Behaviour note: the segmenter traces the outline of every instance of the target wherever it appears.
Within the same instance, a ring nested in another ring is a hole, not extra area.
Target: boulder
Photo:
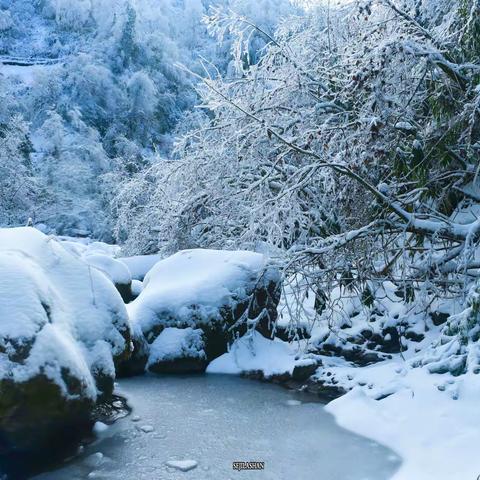
[[[277,269],[268,264],[267,260],[263,255],[245,251],[225,251],[196,249],[182,251],[155,264],[145,277],[141,294],[127,306],[132,324],[139,325],[148,343],[152,345],[165,328],[187,329],[200,329],[203,333],[204,351],[208,362],[226,352],[230,342],[253,328],[266,337],[271,337],[277,316],[277,306],[280,294],[280,275]]]
[[[188,327],[184,329],[172,328],[168,328],[164,329],[151,345],[147,368],[151,371],[157,373],[175,373],[204,372],[207,366],[207,359],[204,348],[205,348],[202,330]]]
[[[122,377],[127,377],[144,374],[149,355],[150,348],[138,324],[134,324],[132,327],[131,348],[131,352],[130,356],[119,363],[116,369],[117,376]]]
[[[280,383],[302,383],[315,373],[321,363],[315,355],[305,354],[297,349],[296,345],[277,339],[267,339],[257,332],[252,332],[234,341],[229,351],[210,363],[207,368],[208,373],[235,374],[255,379]]]
[[[124,303],[128,303],[137,298],[132,290],[132,277],[126,265],[120,261],[107,255],[95,253],[86,253],[81,257],[84,261],[93,267],[104,273],[113,283],[123,299]]]
[[[86,264],[63,247],[60,242],[32,228],[0,229],[0,449],[2,454],[13,451],[26,453],[45,449],[57,440],[61,442],[89,425],[91,411],[95,404],[112,394],[116,366],[130,355],[130,328],[125,307],[120,296],[111,283],[102,273]]]
[[[120,252],[120,247],[100,242],[75,241],[69,237],[60,237],[59,239],[64,247],[70,252],[80,258],[92,267],[100,271],[110,279],[117,289],[125,303],[132,301],[136,297],[132,283],[132,275],[127,265],[122,261],[116,258]]]

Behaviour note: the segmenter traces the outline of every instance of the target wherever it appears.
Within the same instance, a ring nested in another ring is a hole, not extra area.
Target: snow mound
[[[131,273],[133,279],[143,281],[147,273],[153,268],[155,264],[162,260],[162,256],[158,254],[151,255],[141,255],[129,257],[121,257],[117,259],[125,264]]]
[[[67,237],[60,237],[63,246],[69,251],[91,266],[95,268],[108,277],[115,286],[126,303],[132,300],[137,296],[132,290],[132,276],[129,269],[126,264],[115,258],[120,253],[120,247],[100,242],[83,242]]]
[[[169,361],[185,357],[189,357],[205,359],[204,344],[202,338],[202,331],[199,329],[185,328],[187,329],[169,328],[165,328],[150,347],[150,354],[148,362],[148,366],[159,361]]]
[[[182,251],[156,264],[145,277],[143,292],[128,308],[132,321],[139,323],[147,336],[155,327],[182,326],[196,327],[222,321],[222,308],[234,307],[235,302],[247,298],[261,280],[260,278],[267,267],[266,257],[260,254],[244,251],[196,250]],[[264,276],[278,281],[278,272],[270,270]]]
[[[315,368],[316,363],[310,359],[298,359],[298,352],[294,345],[278,339],[270,340],[265,338],[257,332],[253,332],[234,342],[229,351],[211,362],[207,368],[207,373],[232,374],[247,374],[255,372],[261,372],[263,378],[267,378],[286,375],[293,376],[295,368],[311,365]]]
[[[80,382],[82,394],[95,400],[98,392],[95,378],[114,378],[114,360],[128,354],[130,332],[127,314],[122,301],[112,284],[99,272],[66,251],[58,241],[32,228],[0,229],[0,379],[8,379],[14,382],[24,382],[42,374],[59,387],[65,396],[73,395],[68,376],[72,376]]]
[[[130,272],[126,266],[122,262],[103,254],[87,254],[82,257],[85,262],[103,272],[113,283],[118,284],[127,285],[131,283],[132,279]]]

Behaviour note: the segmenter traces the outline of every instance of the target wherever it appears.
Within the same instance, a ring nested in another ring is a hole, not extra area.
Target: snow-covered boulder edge
[[[165,343],[155,344],[156,340],[167,328],[201,330],[202,334],[203,350],[206,356],[205,364],[226,352],[229,344],[237,337],[243,335],[249,330],[256,329],[265,336],[272,336],[277,315],[277,306],[280,294],[280,275],[278,269],[269,264],[268,260],[264,255],[246,251],[227,251],[194,249],[182,251],[157,263],[146,275],[143,284],[143,289],[138,298],[127,306],[131,321],[134,329],[140,329],[149,344],[154,347],[152,351],[158,360],[162,355],[159,349]],[[183,344],[179,341],[178,362],[186,359]],[[157,363],[153,358],[147,362],[151,366]]]
[[[128,266],[122,261],[116,258],[120,252],[120,247],[100,242],[80,242],[69,237],[64,237],[60,239],[64,247],[70,252],[80,258],[86,263],[103,273],[106,277],[112,281],[125,303],[132,301],[137,296],[138,285],[133,286],[132,275]]]
[[[150,352],[147,366],[148,370],[157,373],[173,373],[200,372],[204,371],[207,365],[207,358],[204,350],[205,346],[203,338],[203,333],[201,329],[193,329],[189,327],[183,329],[173,328],[170,327],[163,330],[150,347]]]
[[[111,282],[100,272],[66,250],[55,238],[46,236],[34,228],[0,229],[0,445],[3,451],[41,449],[55,438],[55,432],[89,421],[90,412],[98,400],[111,395],[115,376],[115,365],[129,357],[131,332],[126,310],[121,298]]]

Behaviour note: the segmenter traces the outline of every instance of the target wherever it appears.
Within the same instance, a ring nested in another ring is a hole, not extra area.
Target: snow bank
[[[405,362],[393,361],[367,367],[349,369],[349,375],[362,385],[358,385],[345,395],[329,403],[325,409],[334,414],[340,426],[373,439],[388,446],[403,457],[403,464],[392,480],[444,480],[477,478],[480,471],[476,459],[480,435],[480,411],[477,404],[480,394],[480,377],[470,374],[455,378],[445,374],[441,375],[429,374],[426,368],[408,369]]]

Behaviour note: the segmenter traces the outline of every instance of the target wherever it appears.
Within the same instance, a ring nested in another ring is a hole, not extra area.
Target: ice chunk
[[[197,461],[193,460],[170,460],[166,462],[166,466],[180,470],[184,472],[191,470],[197,467],[198,463]]]

